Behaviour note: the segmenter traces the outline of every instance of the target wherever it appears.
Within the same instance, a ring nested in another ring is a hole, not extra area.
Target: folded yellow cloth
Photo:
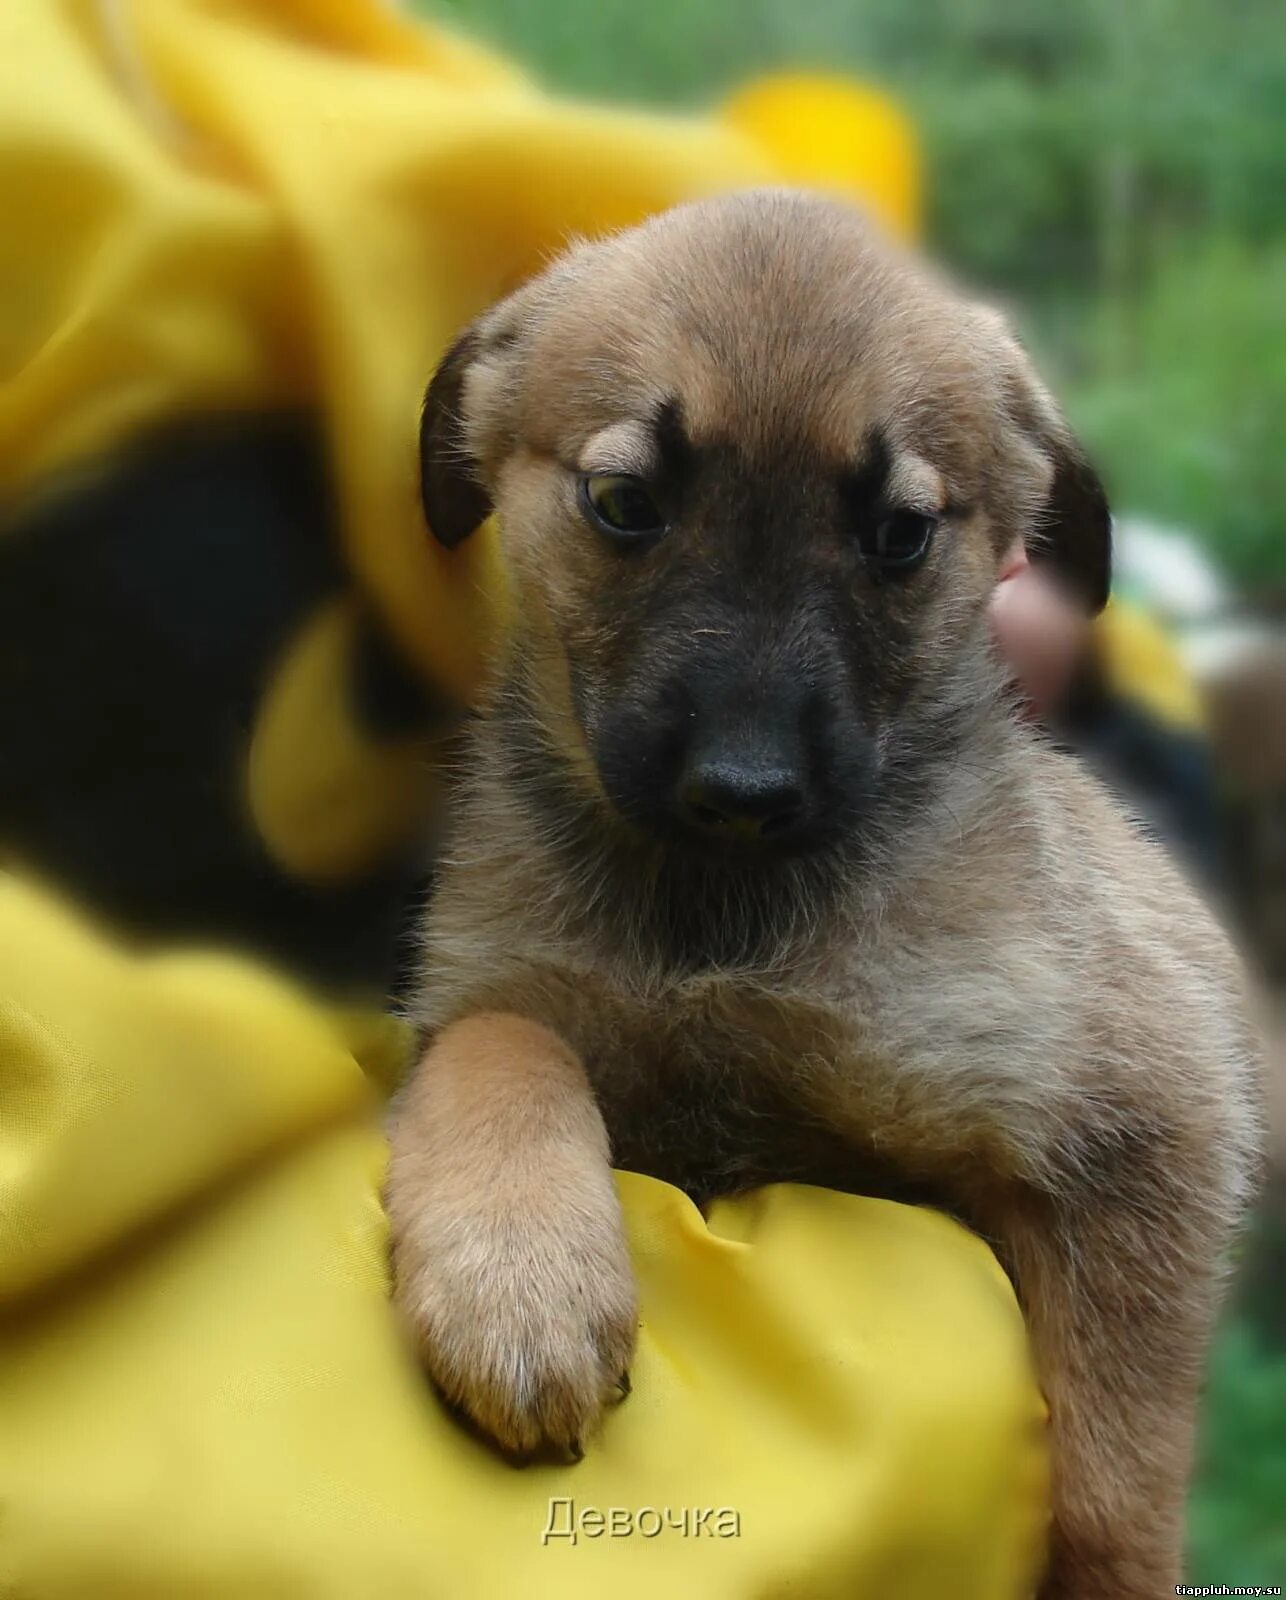
[[[354,1030],[267,975],[226,957],[127,954],[30,886],[0,877],[0,1593],[36,1600],[448,1600],[678,1596],[709,1600],[795,1595],[826,1600],[1014,1600],[1030,1594],[1045,1522],[1043,1416],[1011,1287],[984,1244],[935,1212],[786,1185],[713,1206],[707,1220],[675,1189],[632,1174],[619,1179],[641,1291],[642,1327],[631,1398],[615,1409],[579,1466],[512,1468],[457,1428],[428,1389],[389,1309],[380,1181],[384,1158],[372,1085],[396,1064],[396,1030],[376,1018],[353,1055]]]

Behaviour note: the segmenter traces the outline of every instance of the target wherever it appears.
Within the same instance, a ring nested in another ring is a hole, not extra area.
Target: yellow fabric
[[[1114,596],[1095,624],[1094,641],[1109,687],[1133,702],[1166,725],[1181,731],[1199,733],[1205,729],[1205,715],[1200,695],[1169,633],[1147,610],[1128,600]]]
[[[249,746],[246,770],[247,797],[262,841],[279,864],[302,879],[342,882],[378,865],[386,849],[399,843],[429,814],[436,797],[436,769],[423,736],[373,742],[353,723],[348,702],[356,620],[353,598],[344,595],[318,609],[290,642],[282,664],[266,688]]]
[[[917,146],[913,130],[897,106],[878,91],[843,78],[812,74],[782,74],[750,83],[729,98],[721,112],[723,119],[771,152],[781,181],[828,189],[861,200],[893,233],[909,239],[918,232],[921,200]]]
[[[469,699],[505,596],[490,529],[449,554],[426,537],[418,502],[415,436],[422,389],[453,332],[545,262],[569,236],[613,229],[688,197],[769,181],[812,182],[853,195],[901,232],[914,228],[918,203],[915,142],[898,110],[875,92],[834,79],[783,78],[747,88],[720,115],[665,117],[555,99],[496,56],[374,0],[6,0],[0,8],[0,200],[13,218],[0,259],[0,489],[32,492],[158,421],[182,413],[297,403],[321,408],[334,467],[345,559],[356,591],[436,691]],[[310,689],[298,664],[282,662],[290,687],[266,693],[270,731],[256,731],[249,803],[269,851],[286,871],[324,883],[362,874],[396,843],[421,787],[403,748],[385,749],[345,721],[340,699],[321,730],[311,716],[332,685],[335,667],[306,626],[299,639],[322,678]]]
[[[387,1024],[343,1025],[269,977],[227,958],[192,953],[143,958],[122,951],[31,887],[0,878],[0,1592],[41,1600],[439,1600],[688,1596],[720,1600],[792,1594],[823,1600],[1013,1600],[1029,1594],[1045,1521],[1043,1416],[1012,1291],[985,1245],[930,1211],[783,1185],[700,1215],[676,1190],[633,1175],[619,1178],[641,1290],[642,1326],[633,1389],[578,1467],[511,1468],[463,1433],[428,1392],[388,1309],[375,1094],[350,1045],[363,1032],[363,1063],[384,1079],[397,1052]],[[541,1543],[554,1496],[574,1500],[555,1522],[580,1536]]]
[[[756,118],[661,117],[555,100],[491,55],[369,0],[8,0],[0,24],[0,187],[24,225],[8,230],[0,295],[0,369],[8,380],[0,413],[0,482],[26,481],[118,441],[147,421],[178,409],[318,398],[326,409],[338,477],[348,556],[360,585],[377,599],[403,648],[443,685],[468,694],[486,638],[494,589],[491,544],[485,538],[449,555],[426,542],[417,503],[414,437],[422,388],[452,333],[532,272],[570,236],[620,227],[688,196],[810,173],[806,153],[792,148],[779,160],[768,140],[790,120],[787,95],[758,139]],[[909,222],[908,197],[888,203],[914,159],[899,117],[873,95],[853,104],[832,86],[809,126],[833,133],[811,174]]]

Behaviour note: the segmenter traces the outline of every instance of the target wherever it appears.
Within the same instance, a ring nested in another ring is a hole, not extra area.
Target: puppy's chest
[[[913,1196],[905,1170],[896,1162],[878,1158],[862,1104],[871,1097],[870,1118],[879,1118],[870,1093],[879,1077],[878,1068],[862,1060],[862,1030],[829,1010],[719,992],[673,993],[656,1002],[632,999],[607,991],[583,1014],[577,1041],[610,1133],[614,1165],[654,1176],[682,1188],[699,1201],[772,1182],[805,1182],[854,1191]]]

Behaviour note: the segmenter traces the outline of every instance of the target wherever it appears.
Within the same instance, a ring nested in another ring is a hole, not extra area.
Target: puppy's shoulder
[[[1043,846],[1038,866],[1050,876],[1050,886],[1093,925],[1105,920],[1125,932],[1131,930],[1151,944],[1166,943],[1233,985],[1239,984],[1240,963],[1227,934],[1171,850],[1156,838],[1145,820],[1111,790],[1079,758],[1038,742],[1031,747],[1029,788]]]

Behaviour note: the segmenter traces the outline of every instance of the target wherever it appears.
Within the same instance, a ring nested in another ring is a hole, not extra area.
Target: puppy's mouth
[[[658,800],[645,773],[639,774],[640,782],[621,781],[620,774],[606,779],[600,771],[600,781],[613,821],[644,841],[675,853],[746,866],[810,852],[821,847],[833,833],[823,817],[803,817],[798,807],[785,801],[744,811],[701,791],[688,798]]]
[[[714,763],[713,794],[684,787],[693,744],[681,720],[652,718],[645,726],[624,707],[613,720],[576,717],[575,749],[547,741],[538,748],[516,741],[512,773],[549,827],[549,836],[587,891],[603,939],[627,937],[631,948],[649,947],[669,966],[686,972],[762,968],[808,937],[822,909],[845,896],[864,855],[864,820],[871,797],[867,769],[860,760],[832,771],[807,770],[808,792],[797,799],[798,778],[779,763],[765,762],[763,741],[729,746],[737,759],[727,772]]]
[[[856,834],[847,834],[832,811],[764,827],[764,819],[732,820],[717,806],[708,817],[673,800],[670,785],[659,799],[650,760],[630,768],[599,771],[603,797],[597,809],[606,826],[606,852],[597,858],[604,873],[600,908],[607,930],[628,929],[632,942],[650,944],[673,970],[685,972],[756,970],[774,965],[808,936],[823,910],[843,897],[857,865]]]
[[[701,708],[698,696],[681,685],[663,697],[642,697],[600,707],[586,694],[574,708],[600,807],[610,823],[650,845],[687,860],[699,860],[741,869],[820,852],[859,827],[874,793],[877,745],[847,719],[843,738],[835,737],[840,720],[834,707],[798,697],[786,705],[738,694],[728,714],[712,715]]]

